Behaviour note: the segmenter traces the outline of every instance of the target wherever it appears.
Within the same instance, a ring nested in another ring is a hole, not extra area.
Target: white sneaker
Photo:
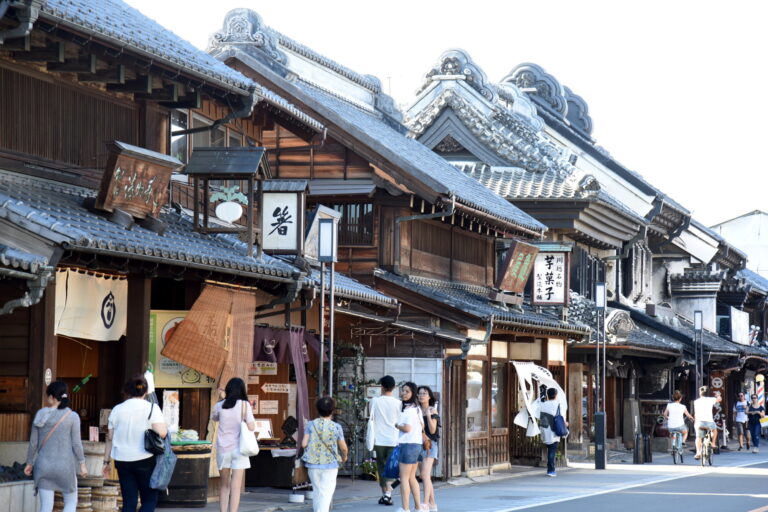
[[[759,449],[757,448],[753,448],[752,453],[759,453]]]
[[[397,512],[410,512],[410,510],[406,509],[404,509],[401,507],[400,507]]]

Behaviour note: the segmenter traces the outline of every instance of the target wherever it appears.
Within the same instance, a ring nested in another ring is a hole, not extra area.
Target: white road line
[[[504,509],[500,509],[494,512],[510,512],[538,507],[601,495],[612,493],[621,492],[630,489],[692,477],[714,473],[719,469],[730,467],[739,468],[768,463],[767,459],[758,461],[730,466],[708,467],[694,473],[660,478],[656,480],[622,486],[593,492],[580,495],[576,495],[558,498],[533,504],[523,505]]]
[[[666,495],[673,495],[696,496],[712,496],[735,497],[748,497],[760,499],[768,499],[768,494],[756,494],[734,493],[718,493],[696,492],[669,492],[647,491],[630,491],[628,492],[620,491],[624,494],[635,494]]]

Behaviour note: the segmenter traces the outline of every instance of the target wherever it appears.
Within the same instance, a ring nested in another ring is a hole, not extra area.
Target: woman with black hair
[[[219,503],[221,512],[237,512],[240,501],[240,494],[245,470],[251,467],[249,457],[241,454],[239,450],[240,434],[240,422],[245,421],[249,430],[254,431],[256,426],[251,405],[248,401],[246,386],[242,379],[236,377],[229,380],[224,390],[225,398],[216,404],[211,416],[211,420],[219,422],[216,450],[217,463],[220,474],[220,498]]]
[[[412,382],[407,382],[401,387],[402,411],[396,427],[400,430],[398,442],[399,446],[399,468],[401,487],[401,496],[402,506],[398,512],[410,512],[409,503],[411,493],[414,497],[415,511],[421,511],[419,483],[416,478],[416,472],[418,460],[422,447],[422,437],[424,429],[423,420],[417,404],[417,386]]]
[[[48,385],[46,391],[48,407],[44,407],[36,413],[31,430],[26,466],[24,472],[27,476],[34,475],[35,487],[39,494],[40,512],[51,512],[53,508],[55,490],[61,491],[64,499],[64,512],[75,512],[77,504],[77,485],[76,470],[78,463],[80,476],[86,476],[87,472],[82,444],[80,437],[80,417],[70,409],[66,383],[58,380]]]
[[[144,439],[146,430],[150,428],[163,438],[167,437],[167,426],[159,406],[145,400],[148,390],[148,383],[142,374],[135,374],[125,384],[123,390],[126,400],[114,407],[109,415],[103,474],[108,478],[110,471],[110,458],[114,459],[119,479],[123,501],[123,512],[135,512],[139,495],[141,499],[141,512],[154,512],[158,498],[158,491],[150,487],[150,479],[156,464],[155,456],[144,449]]]
[[[424,490],[424,499],[422,505],[423,509],[432,512],[438,511],[435,499],[434,489],[431,479],[432,469],[435,461],[438,457],[439,431],[440,424],[439,416],[435,407],[436,403],[436,399],[430,387],[426,386],[419,386],[417,395],[420,412],[422,416],[424,425],[423,442],[423,447],[419,456],[420,465],[419,470]]]

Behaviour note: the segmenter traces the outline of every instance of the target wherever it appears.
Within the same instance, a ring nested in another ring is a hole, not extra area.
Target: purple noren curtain
[[[305,422],[309,420],[308,390],[305,363],[306,349],[306,345],[304,341],[304,329],[301,327],[291,327],[289,331],[290,350],[293,366],[294,364],[297,387],[296,410],[298,425],[297,445],[300,446],[304,431]]]
[[[306,344],[313,350],[318,354],[320,353],[320,343],[319,339],[316,335],[306,332],[305,332],[304,336]],[[325,352],[323,355],[323,362],[328,362],[328,353],[327,355],[328,348],[327,344],[325,348]]]

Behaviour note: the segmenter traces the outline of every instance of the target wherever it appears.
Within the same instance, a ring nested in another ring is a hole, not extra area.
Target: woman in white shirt
[[[128,398],[112,410],[109,416],[103,475],[108,478],[110,471],[109,465],[110,457],[114,459],[119,478],[123,502],[123,512],[135,512],[139,495],[142,503],[141,512],[154,512],[158,498],[158,491],[151,488],[149,482],[156,463],[155,456],[144,449],[144,440],[145,432],[149,427],[163,438],[167,436],[167,428],[160,407],[145,400],[148,389],[147,381],[142,374],[136,374],[126,382],[123,391]]]
[[[687,438],[688,430],[685,424],[685,419],[686,415],[692,422],[694,420],[693,416],[688,412],[686,406],[681,403],[683,396],[679,390],[675,390],[672,397],[673,401],[667,404],[667,406],[664,412],[664,416],[667,420],[667,427],[670,434],[673,432],[682,432],[682,442],[684,447]]]
[[[401,387],[402,411],[397,424],[395,425],[400,432],[398,441],[399,449],[399,470],[400,474],[402,507],[397,512],[410,512],[409,505],[410,493],[414,496],[415,511],[421,510],[419,485],[416,476],[417,462],[422,449],[423,421],[417,405],[417,385],[412,382],[407,382]]]

